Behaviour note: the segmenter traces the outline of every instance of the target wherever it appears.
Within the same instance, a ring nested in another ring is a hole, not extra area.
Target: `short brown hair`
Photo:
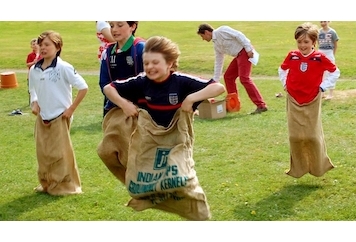
[[[57,56],[61,56],[60,55],[62,49],[63,43],[62,38],[59,33],[56,32],[52,30],[48,30],[50,31],[46,31],[42,33],[41,33],[37,40],[38,44],[40,45],[45,38],[47,37],[54,43],[55,47],[59,49],[56,54]]]
[[[132,33],[132,35],[135,35],[135,33],[138,27],[138,22],[140,21],[126,21],[131,28],[134,24],[136,24],[136,28],[135,29]]]
[[[309,37],[313,42],[314,44],[318,39],[318,28],[316,25],[309,22],[307,22],[300,25],[296,28],[294,36],[296,41],[298,39],[302,36],[309,36]]]
[[[198,28],[197,34],[204,34],[205,32],[206,31],[213,32],[213,30],[214,30],[212,26],[206,23],[202,24],[200,24]]]

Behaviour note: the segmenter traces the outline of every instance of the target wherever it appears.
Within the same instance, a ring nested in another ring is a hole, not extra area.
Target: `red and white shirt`
[[[110,29],[111,28],[108,22],[104,21],[97,21],[96,24],[96,35],[100,44],[99,46],[98,53],[98,57],[99,61],[101,60],[101,56],[103,51],[110,45],[110,42],[103,36],[102,31],[103,29],[108,28]]]
[[[324,91],[327,89],[335,85],[336,80],[340,77],[340,72],[336,65],[331,62],[323,53],[314,50],[308,55],[304,57],[299,50],[289,51],[287,56],[278,71],[280,80],[288,93],[300,104],[310,103],[318,94],[321,87]],[[324,71],[328,71],[330,74],[323,80]]]

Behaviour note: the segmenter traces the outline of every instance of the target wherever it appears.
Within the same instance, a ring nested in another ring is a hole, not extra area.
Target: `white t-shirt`
[[[29,73],[29,85],[30,99],[31,103],[37,101],[40,108],[40,114],[43,120],[50,120],[57,117],[72,105],[72,86],[79,90],[87,89],[88,85],[81,75],[78,74],[72,65],[64,61],[59,57],[57,57],[57,61],[54,66],[50,66],[44,70],[40,67],[41,61],[31,67]]]

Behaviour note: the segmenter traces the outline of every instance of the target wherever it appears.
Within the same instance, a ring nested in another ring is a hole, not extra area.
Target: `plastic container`
[[[14,88],[18,87],[18,84],[15,72],[4,72],[2,73],[1,74],[1,88]]]
[[[237,93],[231,93],[226,96],[226,108],[228,112],[238,112],[240,109],[240,101],[238,97]]]

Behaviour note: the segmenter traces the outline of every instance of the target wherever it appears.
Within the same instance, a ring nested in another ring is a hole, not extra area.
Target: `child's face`
[[[315,45],[308,35],[302,35],[295,41],[297,41],[297,45],[299,50],[303,55],[307,55],[311,53]]]
[[[37,41],[33,41],[32,43],[31,41],[31,47],[33,51],[35,51],[39,50],[39,44],[38,46]]]
[[[172,68],[172,63],[167,63],[163,55],[163,54],[155,52],[145,52],[143,55],[143,59],[144,71],[145,71],[148,78],[156,82],[162,82],[166,80],[170,74],[171,66]]]
[[[57,53],[59,50],[51,40],[47,37],[45,37],[42,41],[40,45],[40,52],[41,56],[45,59],[53,59],[55,58]]]
[[[320,23],[321,27],[325,27],[328,26],[329,22],[330,21],[320,21]]]
[[[130,27],[128,23],[125,21],[110,21],[109,23],[111,27],[111,32],[114,39],[118,42],[126,41],[132,34],[133,30],[134,31],[136,27],[135,23],[134,25]]]

